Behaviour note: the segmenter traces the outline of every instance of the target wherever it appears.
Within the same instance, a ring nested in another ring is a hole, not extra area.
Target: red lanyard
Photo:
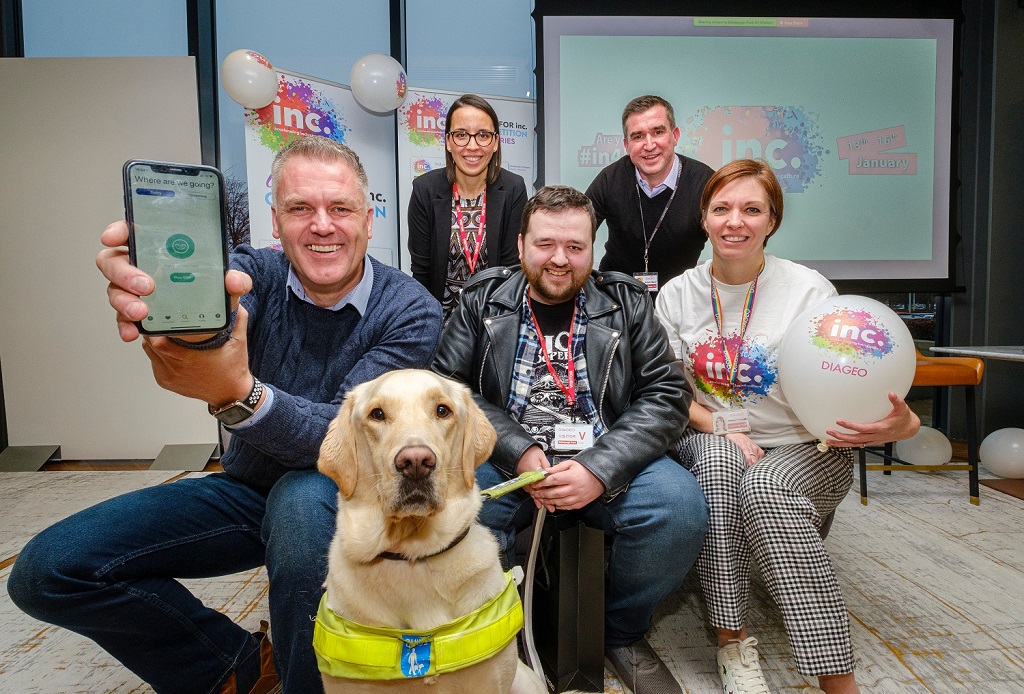
[[[729,371],[729,382],[734,392],[735,386],[735,380],[739,365],[744,335],[751,315],[759,276],[764,268],[765,264],[763,260],[757,275],[748,287],[740,320],[739,338],[735,360],[730,356],[727,342],[723,333],[723,318],[720,299],[714,279],[709,268],[709,273],[711,285],[711,303],[726,365]]]
[[[475,236],[475,247],[471,252],[462,216],[462,209],[457,184],[453,183],[452,187],[456,218],[460,236],[460,242],[471,275],[474,273],[480,254],[485,232],[486,216],[486,188],[481,196],[481,213],[479,226]]]
[[[567,396],[567,404],[571,407],[575,405],[576,399],[576,377],[574,360],[572,350],[572,338],[574,330],[576,306],[574,305],[569,327],[567,343],[567,384],[562,381],[556,372],[546,347],[545,339],[532,307],[532,302],[527,295],[527,300],[530,306],[530,311],[546,365],[556,385]]]

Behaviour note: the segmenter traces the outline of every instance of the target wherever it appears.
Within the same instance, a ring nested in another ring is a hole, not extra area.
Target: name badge
[[[655,292],[659,291],[658,278],[658,272],[649,272],[647,273],[634,273],[633,277],[645,285],[650,292]]]
[[[584,423],[556,423],[555,432],[551,445],[553,450],[562,451],[578,451],[592,447],[594,442],[594,431],[591,425]]]
[[[748,414],[745,409],[738,408],[713,412],[713,433],[717,435],[723,435],[731,433],[746,433],[751,431]]]

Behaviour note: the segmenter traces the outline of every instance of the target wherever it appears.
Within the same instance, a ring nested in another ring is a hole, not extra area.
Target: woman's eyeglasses
[[[470,133],[463,130],[449,132],[449,136],[456,145],[460,146],[464,146],[468,145],[471,138],[474,139],[479,146],[484,147],[488,146],[493,141],[497,134],[493,131],[481,130],[475,133]]]

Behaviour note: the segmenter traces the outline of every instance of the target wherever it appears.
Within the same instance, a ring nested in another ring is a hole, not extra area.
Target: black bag
[[[604,532],[585,526],[572,513],[547,516],[543,527],[535,572],[533,606],[534,641],[550,687],[554,684],[554,693],[570,689],[592,692],[604,692],[604,597],[605,577]]]

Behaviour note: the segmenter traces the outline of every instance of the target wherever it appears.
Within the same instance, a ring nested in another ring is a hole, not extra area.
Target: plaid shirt
[[[533,315],[527,298],[529,290],[527,285],[522,303],[520,326],[509,396],[505,411],[516,421],[521,422],[527,407],[540,346]],[[588,423],[593,426],[595,438],[605,433],[590,390],[584,347],[587,322],[585,294],[582,290],[577,294],[575,316],[572,328],[572,355],[576,370],[577,405]]]

